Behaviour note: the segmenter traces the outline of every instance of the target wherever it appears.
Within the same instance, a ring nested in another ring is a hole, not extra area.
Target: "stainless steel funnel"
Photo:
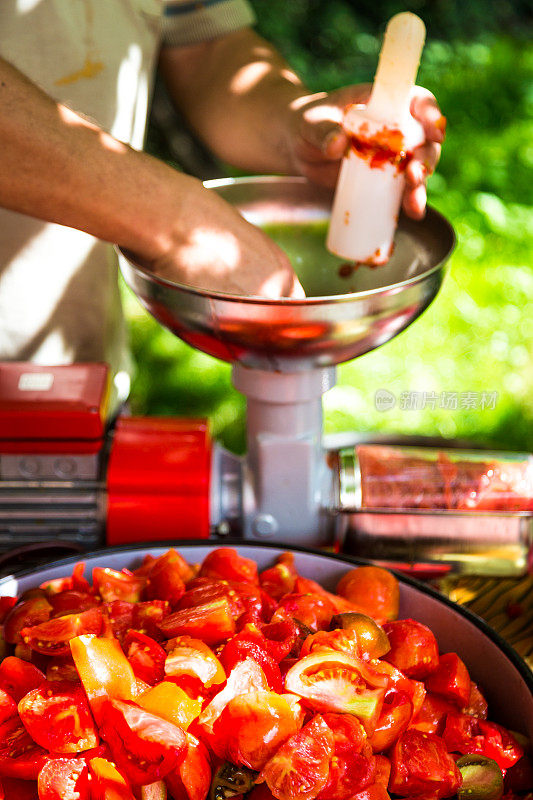
[[[386,266],[375,269],[361,266],[346,277],[340,261],[324,250],[318,264],[307,257],[305,235],[300,253],[293,264],[308,296],[303,300],[290,299],[270,300],[198,290],[156,277],[130,254],[122,253],[121,266],[125,279],[149,312],[160,322],[193,347],[234,364],[234,383],[248,398],[248,456],[241,465],[241,475],[218,476],[222,485],[214,500],[213,524],[235,517],[247,538],[273,537],[315,546],[330,543],[336,524],[328,510],[334,507],[335,478],[322,445],[322,394],[334,384],[334,366],[379,347],[403,330],[430,304],[441,284],[444,265],[454,246],[454,233],[448,222],[431,208],[420,223],[402,216],[395,242],[394,254]],[[296,231],[303,231],[308,224],[328,221],[332,196],[299,177],[257,177],[213,181],[206,183],[256,225],[290,225]],[[231,472],[230,460],[223,458],[224,470]]]
[[[303,259],[294,267],[305,288],[316,290],[304,300],[269,300],[197,290],[156,277],[129,255],[121,260],[122,271],[127,282],[150,313],[160,322],[193,347],[223,360],[263,370],[290,371],[336,365],[365,353],[388,341],[409,325],[430,303],[440,287],[444,265],[454,246],[454,230],[438,212],[429,208],[425,219],[419,223],[402,216],[396,239],[395,252],[387,265],[376,269],[360,267],[348,284],[331,266],[331,258],[324,248],[324,265],[311,265]],[[281,223],[295,226],[329,219],[331,195],[298,177],[256,177],[210,181],[206,185],[240,210],[247,219],[260,226]]]

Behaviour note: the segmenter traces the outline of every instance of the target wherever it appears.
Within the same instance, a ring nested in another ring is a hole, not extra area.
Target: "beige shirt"
[[[178,46],[212,38],[253,22],[253,14],[245,0],[107,0],[0,0],[0,55],[13,64],[53,98],[84,114],[118,139],[138,149],[142,148],[153,78],[160,45]],[[112,247],[81,232],[0,209],[0,360],[27,360],[49,365],[85,361],[107,361],[112,367],[119,395],[126,396],[128,389],[129,358],[117,278],[117,260]]]

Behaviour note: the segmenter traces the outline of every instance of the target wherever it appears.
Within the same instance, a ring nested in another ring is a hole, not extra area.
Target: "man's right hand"
[[[163,226],[158,238],[159,252],[149,259],[149,267],[159,276],[175,282],[206,290],[249,296],[260,296],[272,299],[283,297],[304,298],[305,294],[285,253],[261,230],[248,222],[230,205],[213,191],[205,188],[198,180],[178,173],[176,177],[180,188],[176,200],[177,208],[174,216],[172,203],[159,204]]]

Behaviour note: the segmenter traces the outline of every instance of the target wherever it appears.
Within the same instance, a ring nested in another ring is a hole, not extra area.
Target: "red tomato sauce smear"
[[[297,572],[292,553],[285,553],[261,573],[254,562],[228,547],[213,549],[201,564],[189,564],[174,548],[156,558],[148,554],[134,571],[97,567],[88,581],[81,562],[70,576],[45,583],[14,600],[0,599],[3,640],[0,668],[0,800],[242,800],[385,800],[397,797],[430,800],[453,797],[491,800],[533,797],[533,771],[526,738],[489,720],[486,700],[457,653],[441,653],[431,629],[413,619],[398,619],[399,587],[396,578],[383,568],[363,566],[347,571],[333,593]]]

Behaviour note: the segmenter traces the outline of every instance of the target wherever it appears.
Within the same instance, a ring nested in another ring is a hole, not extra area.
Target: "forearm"
[[[165,247],[165,198],[172,187],[172,209],[179,205],[182,183],[184,188],[191,179],[176,172],[162,163],[119,142],[85,119],[51,99],[6,62],[0,59],[0,205],[22,213],[83,230],[97,237],[155,258]]]
[[[249,29],[244,29],[217,40],[184,48],[167,48],[162,51],[160,65],[171,95],[191,126],[218,157],[239,168],[267,172],[294,172],[289,131],[294,115],[294,103],[309,93],[301,81],[272,46]]]

